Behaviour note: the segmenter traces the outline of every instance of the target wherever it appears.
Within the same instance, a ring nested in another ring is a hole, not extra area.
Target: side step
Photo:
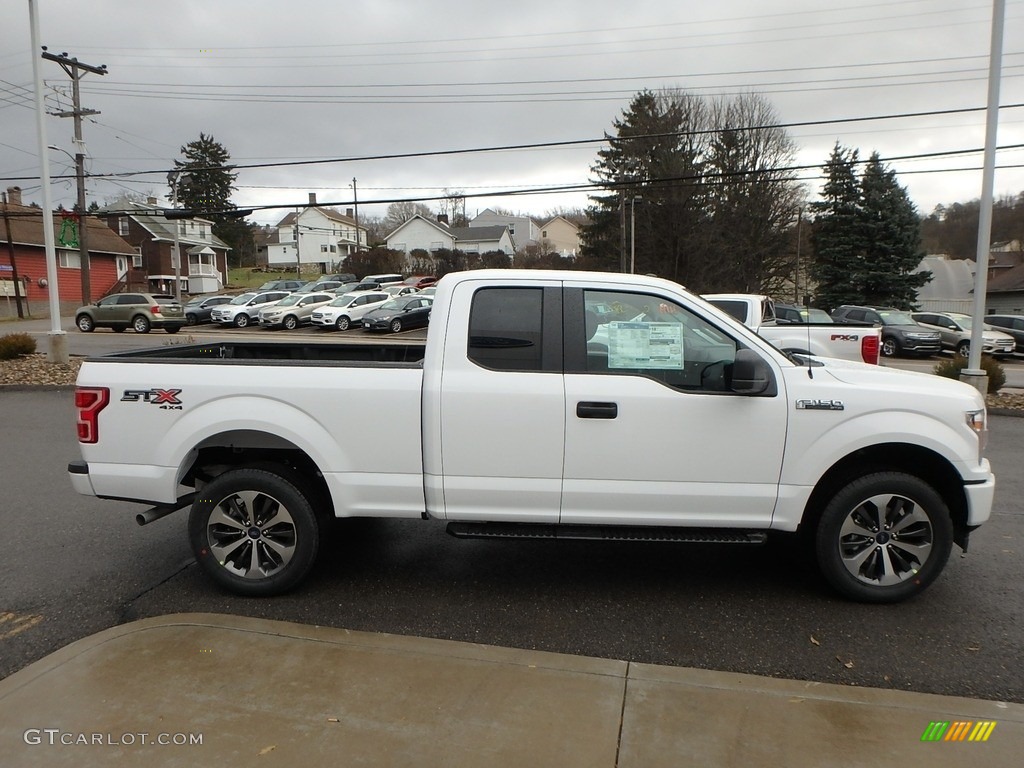
[[[619,541],[655,541],[696,543],[765,544],[768,532],[757,530],[698,528],[651,526],[568,525],[527,523],[469,522],[449,522],[446,529],[449,534],[458,538],[490,538],[598,540]]]

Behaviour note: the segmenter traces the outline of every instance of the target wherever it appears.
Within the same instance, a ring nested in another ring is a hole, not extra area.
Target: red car
[[[409,285],[419,289],[435,284],[437,282],[437,278],[433,276],[411,276],[404,281],[404,285]]]

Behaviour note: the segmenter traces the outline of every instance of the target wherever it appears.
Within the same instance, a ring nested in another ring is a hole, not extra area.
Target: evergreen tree
[[[210,136],[200,133],[200,138],[187,144],[180,149],[185,161],[174,160],[176,172],[168,179],[173,196],[173,181],[178,180],[177,199],[180,206],[195,211],[198,215],[220,222],[225,217],[215,215],[216,212],[231,211],[236,207],[230,199],[235,188],[233,184],[237,176],[229,162],[230,155],[225,147]]]
[[[199,139],[182,146],[180,150],[185,159],[174,161],[176,171],[167,177],[172,196],[177,181],[177,200],[180,207],[194,211],[196,216],[211,220],[213,224],[213,233],[231,247],[229,258],[232,263],[240,265],[255,252],[252,226],[240,220],[232,213],[237,208],[230,198],[235,189],[233,185],[237,175],[229,163],[230,157],[228,150],[211,136],[200,133]]]
[[[821,193],[822,201],[811,203],[811,209],[817,214],[811,236],[816,256],[809,272],[815,285],[815,305],[830,311],[843,304],[861,304],[865,302],[865,295],[861,287],[862,262],[864,249],[861,225],[860,192],[855,170],[858,159],[858,151],[844,148],[837,142],[824,170],[827,179]]]
[[[812,237],[815,253],[810,275],[816,284],[816,304],[829,310],[843,304],[873,304],[909,309],[915,305],[917,289],[930,279],[930,273],[914,273],[924,255],[921,245],[920,220],[904,188],[899,185],[894,171],[884,167],[877,153],[872,154],[859,181],[854,167],[859,163],[857,150],[844,148],[837,142],[824,169],[827,179],[821,194],[823,200],[811,205],[816,214]]]
[[[862,230],[864,246],[860,284],[867,303],[911,309],[916,307],[917,290],[931,278],[930,272],[914,273],[924,255],[921,245],[920,219],[904,188],[899,185],[894,171],[883,166],[876,151],[871,156],[864,170],[860,183]]]

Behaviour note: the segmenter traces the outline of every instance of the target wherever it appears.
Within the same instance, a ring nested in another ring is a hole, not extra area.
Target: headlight
[[[987,445],[988,432],[987,423],[987,414],[985,409],[970,411],[965,413],[966,424],[977,434],[979,444],[978,457],[979,463],[981,462],[984,450]]]

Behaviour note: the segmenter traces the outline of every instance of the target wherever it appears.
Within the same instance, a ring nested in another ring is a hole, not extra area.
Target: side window
[[[519,371],[541,371],[542,364],[543,288],[482,288],[474,293],[469,322],[469,359],[486,368]]]
[[[118,297],[117,304],[122,305],[136,305],[145,303],[141,296],[132,294],[124,294]]]
[[[586,290],[584,294],[584,319],[586,354],[585,371],[651,377],[677,389],[701,391],[727,391],[729,381],[738,346],[737,342],[723,331],[687,309],[670,300],[647,294]]]
[[[866,317],[866,312],[863,310],[858,310],[854,309],[849,311],[846,316],[848,320],[857,321],[865,321]]]

